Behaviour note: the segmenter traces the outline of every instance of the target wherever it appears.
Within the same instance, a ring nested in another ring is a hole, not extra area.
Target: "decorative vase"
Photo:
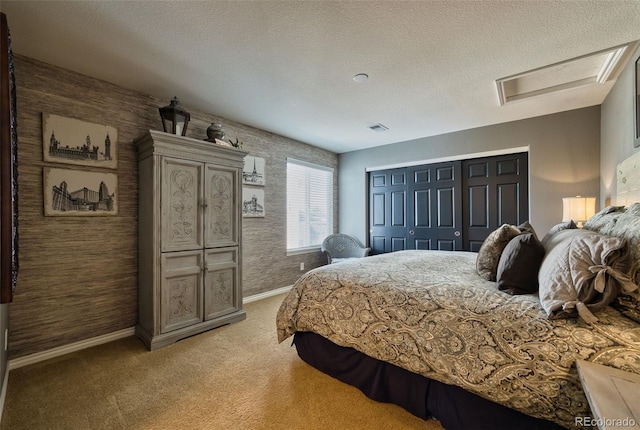
[[[217,139],[222,140],[224,139],[225,133],[223,129],[222,130],[222,125],[217,123],[211,123],[211,125],[207,128],[206,132],[208,139],[206,140],[214,142],[216,138]]]

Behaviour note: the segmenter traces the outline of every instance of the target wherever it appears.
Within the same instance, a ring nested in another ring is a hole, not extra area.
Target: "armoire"
[[[518,225],[528,220],[529,213],[528,170],[528,152],[517,153],[369,171],[368,212],[369,244],[374,254],[410,249],[453,250],[478,251],[484,240],[493,230],[505,223]]]
[[[135,333],[151,351],[179,340],[223,325],[243,320],[247,317],[242,307],[242,256],[241,177],[245,151],[208,142],[151,130],[133,141],[138,153],[139,183],[139,210],[138,225],[139,245],[138,318]]]

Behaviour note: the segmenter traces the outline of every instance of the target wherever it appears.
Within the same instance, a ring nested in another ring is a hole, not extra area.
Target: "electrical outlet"
[[[304,263],[305,262],[301,262],[300,265],[300,271],[304,271],[305,270]]]

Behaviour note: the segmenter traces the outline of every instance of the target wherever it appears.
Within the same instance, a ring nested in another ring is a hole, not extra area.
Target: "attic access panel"
[[[603,84],[609,81],[615,81],[631,55],[638,46],[638,40],[627,44],[614,47],[522,73],[499,79],[496,82],[499,99],[501,105],[528,98],[551,93],[587,85]]]

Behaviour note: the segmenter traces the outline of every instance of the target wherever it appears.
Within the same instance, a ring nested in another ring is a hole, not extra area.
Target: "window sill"
[[[321,251],[321,247],[319,246],[313,246],[309,247],[292,249],[286,251],[286,256],[298,255],[303,254],[313,253]]]

